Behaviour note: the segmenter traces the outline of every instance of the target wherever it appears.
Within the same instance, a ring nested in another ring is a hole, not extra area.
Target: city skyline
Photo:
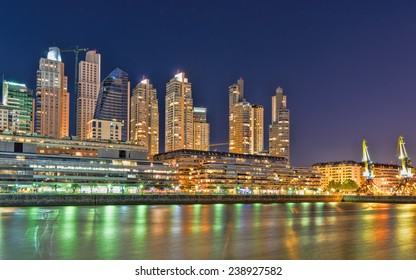
[[[185,72],[193,84],[194,105],[207,107],[212,143],[227,142],[227,87],[241,76],[245,78],[247,98],[250,102],[264,106],[265,134],[264,139],[268,139],[268,126],[271,118],[270,99],[278,85],[283,87],[291,110],[291,163],[297,166],[336,160],[360,160],[360,146],[362,139],[367,139],[375,162],[397,163],[396,152],[397,136],[403,133],[411,159],[416,155],[415,132],[408,120],[413,120],[415,84],[413,80],[416,42],[409,27],[414,25],[415,2],[402,2],[400,6],[390,1],[341,3],[320,2],[280,3],[251,5],[247,2],[229,3],[222,4],[219,10],[215,4],[201,4],[167,3],[145,4],[140,7],[154,12],[135,23],[128,16],[134,4],[116,8],[116,12],[128,12],[118,26],[110,26],[110,22],[101,21],[100,25],[107,24],[110,30],[97,30],[98,16],[109,12],[105,7],[95,7],[94,3],[74,2],[67,14],[57,13],[62,19],[64,32],[55,32],[57,27],[49,25],[50,31],[41,36],[35,31],[40,25],[33,19],[35,15],[57,17],[53,12],[63,6],[27,4],[29,9],[19,10],[12,2],[3,5],[11,12],[7,22],[1,18],[2,25],[11,27],[4,30],[7,40],[0,48],[0,72],[8,80],[26,84],[29,88],[35,90],[35,74],[37,61],[48,47],[55,45],[64,50],[74,45],[96,49],[103,57],[102,76],[118,66],[130,75],[132,84],[137,84],[143,74],[151,79],[158,90],[161,114],[160,119],[164,120],[164,86],[178,69]],[[131,33],[132,29],[148,20],[151,14],[155,17],[142,32],[144,36],[150,36],[150,41],[123,36],[120,40],[110,41],[103,35],[113,32]],[[73,54],[64,53],[65,73],[68,77],[71,107],[74,108],[75,94],[73,90]],[[77,27],[88,23],[96,33],[82,34]],[[230,24],[226,16],[231,10],[240,15]],[[21,11],[25,20],[14,21],[12,14]],[[78,22],[66,20],[71,13],[80,17]],[[71,111],[71,134],[74,135],[74,115]],[[22,42],[22,33],[31,42],[30,47]],[[171,17],[175,12],[192,17]],[[159,43],[167,40],[174,42],[168,46]],[[185,38],[186,45],[178,43]]]

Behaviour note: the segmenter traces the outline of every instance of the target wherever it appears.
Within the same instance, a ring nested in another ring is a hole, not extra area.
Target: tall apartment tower
[[[234,143],[233,150],[229,151],[233,153],[250,154],[252,153],[252,143],[251,114],[251,107],[250,103],[244,101],[235,104],[233,110],[234,115],[232,124],[233,130],[233,137]]]
[[[269,154],[274,156],[278,156],[285,157],[289,162],[290,158],[290,112],[287,106],[287,100],[286,95],[283,95],[283,90],[280,86],[276,90],[276,95],[272,97],[272,123],[269,129]]]
[[[157,91],[150,82],[149,79],[143,79],[134,89],[131,98],[130,134],[130,142],[146,147],[148,151],[148,158],[153,158],[154,155],[159,153],[159,115],[158,106]]]
[[[94,118],[95,109],[99,91],[100,89],[100,74],[101,56],[95,50],[87,51],[85,61],[81,61],[79,64],[79,80],[77,98],[76,121],[76,134],[81,140],[85,140],[87,135],[87,122]]]
[[[244,81],[241,77],[237,82],[237,83],[230,86],[229,87],[229,152],[232,152],[237,153],[237,150],[241,150],[235,146],[240,144],[236,142],[236,133],[235,120],[236,116],[234,110],[235,105],[238,103],[243,102],[244,98]]]
[[[191,84],[185,76],[183,72],[175,75],[166,85],[165,110],[165,152],[167,152],[182,149],[193,149],[194,140],[193,137],[193,109],[192,88]]]
[[[126,142],[129,138],[129,127],[130,105],[130,83],[128,80],[128,74],[119,68],[115,68],[102,82],[98,96],[94,116],[94,120],[104,120],[117,122],[121,122],[123,126],[121,140]]]
[[[207,151],[209,150],[210,140],[210,126],[208,122],[207,124],[207,112],[206,108],[200,107],[194,107],[193,113],[194,133],[194,150],[198,150]]]
[[[8,107],[9,113],[9,122],[8,127],[12,132],[23,133],[32,133],[34,128],[33,125],[33,110],[34,104],[33,91],[24,84],[16,83],[7,81],[3,81],[3,104]]]
[[[264,149],[264,109],[262,105],[252,105],[250,114],[251,120],[250,129],[251,127],[251,152],[252,154],[256,154],[261,153]]]
[[[62,62],[59,48],[55,47],[50,47],[46,58],[40,58],[39,69],[37,72],[37,83],[35,105],[35,132],[38,134],[48,136],[55,138],[62,138],[69,135],[69,94],[67,90],[67,78],[64,74],[64,63]]]

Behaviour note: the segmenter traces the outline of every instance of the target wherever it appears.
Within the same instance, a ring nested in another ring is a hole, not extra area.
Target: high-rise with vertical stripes
[[[285,157],[289,162],[290,158],[290,112],[287,106],[287,100],[286,95],[283,95],[283,90],[280,86],[276,90],[276,95],[272,96],[272,123],[269,129],[269,154],[273,156],[278,156]]]
[[[192,86],[186,77],[184,71],[175,75],[166,85],[165,110],[165,152],[167,152],[182,149],[193,149],[194,142],[193,135],[194,137],[193,124],[193,109]]]
[[[69,136],[69,94],[67,90],[67,78],[64,74],[64,63],[62,62],[59,48],[55,47],[50,47],[46,58],[41,58],[39,64],[39,69],[37,72],[37,81],[35,107],[35,131],[37,134],[55,138],[61,138]]]
[[[76,109],[76,134],[81,140],[85,140],[87,137],[87,122],[93,119],[100,86],[100,74],[101,56],[95,50],[87,51],[85,61],[79,62],[79,79]]]
[[[207,151],[209,150],[210,142],[210,126],[208,122],[207,121],[207,109],[202,107],[194,107],[193,111],[194,133],[194,150],[200,150]]]
[[[149,79],[143,79],[133,90],[131,98],[130,134],[130,142],[134,144],[144,146],[148,151],[148,158],[152,158],[154,155],[159,153],[159,115],[158,106],[157,91],[150,82]]]

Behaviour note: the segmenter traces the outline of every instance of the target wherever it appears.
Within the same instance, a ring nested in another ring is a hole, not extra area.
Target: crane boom
[[[80,51],[87,51],[90,49],[86,48],[80,48],[77,46],[75,46],[75,49],[73,49],[61,50],[61,54],[63,52],[71,52],[75,53],[75,67],[74,84],[74,93],[77,97],[78,93],[78,55]]]
[[[364,169],[363,175],[367,180],[369,179],[373,179],[374,177],[373,164],[370,158],[370,157],[367,145],[365,138],[362,143],[362,150],[363,156],[362,160],[364,163],[365,171]]]
[[[377,187],[373,179],[375,177],[373,168],[374,166],[372,161],[371,160],[368,149],[366,140],[364,139],[362,142],[362,161],[364,164],[364,171],[362,175],[366,178],[365,179],[356,191],[358,195],[373,195],[377,193],[378,192]]]
[[[401,162],[401,166],[398,177],[401,179],[399,185],[395,186],[392,192],[394,196],[395,195],[413,195],[416,191],[415,185],[412,181],[412,176],[413,176],[411,168],[411,163],[405,147],[405,143],[402,135],[400,135],[398,139],[397,150],[397,154],[398,158]]]
[[[399,160],[401,161],[401,169],[399,173],[399,177],[402,178],[411,178],[413,175],[411,171],[410,164],[410,159],[408,155],[405,147],[405,143],[402,135],[400,135],[398,139],[397,155]]]

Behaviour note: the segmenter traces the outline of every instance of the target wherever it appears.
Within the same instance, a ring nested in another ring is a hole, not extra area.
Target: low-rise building
[[[309,169],[295,168],[291,168],[285,158],[280,157],[208,151],[186,150],[177,150],[171,152],[155,155],[155,159],[167,163],[171,166],[176,168],[177,179],[180,186],[190,191],[221,192],[233,193],[237,192],[244,193],[276,193],[285,192],[291,188],[295,189],[318,188],[319,175],[316,171]]]
[[[164,163],[146,159],[147,152],[135,150],[120,150],[119,147],[127,147],[128,145],[120,146],[111,148],[110,144],[90,151],[93,155],[82,156],[75,152],[74,143],[64,144],[65,141],[69,142],[73,140],[65,140],[53,139],[51,147],[37,139],[32,142],[0,141],[0,191],[9,190],[22,192],[35,191],[70,191],[86,193],[96,192],[101,193],[121,193],[128,192],[132,193],[152,189],[158,190],[163,189],[170,189],[178,183],[175,179],[175,169]],[[84,144],[88,148],[88,141],[73,141],[80,145]],[[32,138],[22,136],[21,140],[35,140]],[[56,146],[58,141],[61,145],[60,149]],[[85,152],[89,150],[79,150]],[[63,152],[67,149],[68,153]]]
[[[362,165],[354,161],[341,161],[337,162],[318,163],[311,166],[316,169],[321,175],[321,179],[320,184],[322,188],[327,189],[331,181],[337,183],[341,183],[347,180],[352,180],[359,186],[362,181]]]
[[[342,161],[338,162],[316,163],[312,166],[321,174],[320,188],[328,188],[330,182],[341,183],[345,182],[347,180],[353,180],[359,187],[365,180],[363,174],[365,170],[364,164],[353,161]],[[399,185],[401,180],[398,175],[399,175],[400,166],[392,164],[385,164],[375,163],[373,166],[374,176],[373,180],[379,193],[390,193],[394,187]]]

